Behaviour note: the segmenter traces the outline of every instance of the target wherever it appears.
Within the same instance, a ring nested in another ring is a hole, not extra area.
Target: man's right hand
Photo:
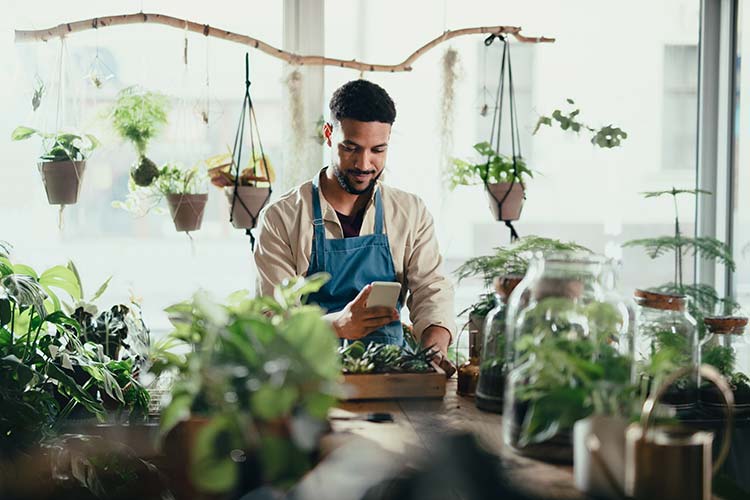
[[[339,312],[327,315],[332,319],[332,325],[338,337],[350,340],[357,340],[369,334],[390,323],[399,319],[399,313],[394,309],[387,307],[367,307],[367,301],[372,289],[371,285],[367,285],[360,293]]]

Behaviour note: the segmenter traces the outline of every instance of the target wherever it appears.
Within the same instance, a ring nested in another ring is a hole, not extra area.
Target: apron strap
[[[375,221],[374,234],[383,234],[383,212],[381,196],[380,190],[376,186],[375,191],[375,207],[376,211],[375,216]]]
[[[319,175],[316,175],[313,180],[312,185],[313,219],[314,238],[313,238],[315,265],[318,270],[325,271],[325,261],[324,257],[325,249],[325,230],[319,195]]]

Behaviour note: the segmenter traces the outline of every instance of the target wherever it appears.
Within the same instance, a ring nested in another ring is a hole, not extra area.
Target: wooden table
[[[386,450],[399,454],[418,449],[434,451],[438,436],[450,431],[467,431],[473,433],[487,450],[501,457],[502,462],[510,480],[523,492],[544,498],[557,499],[577,499],[586,498],[574,487],[572,466],[553,465],[522,457],[505,448],[502,441],[502,416],[481,411],[475,407],[473,399],[461,397],[456,394],[456,378],[448,382],[446,396],[441,400],[397,400],[341,403],[340,409],[357,414],[366,414],[370,412],[390,412],[394,418],[394,423],[374,423],[358,420],[332,420],[334,435],[355,435],[377,443]]]

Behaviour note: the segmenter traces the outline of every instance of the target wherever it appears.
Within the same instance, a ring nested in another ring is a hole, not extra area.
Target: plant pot
[[[487,195],[491,212],[497,221],[514,221],[519,219],[525,198],[525,193],[524,186],[520,183],[493,183],[487,184]],[[502,210],[498,201],[503,199]]]
[[[475,402],[478,409],[494,413],[503,414],[505,383],[505,373],[502,359],[495,362],[486,360],[482,360],[478,385],[475,397]]]
[[[611,416],[593,416],[577,421],[574,425],[574,474],[576,487],[581,491],[592,496],[604,498],[620,498],[624,489],[625,463],[625,433],[629,422],[622,418]],[[598,442],[598,448],[597,452],[601,461],[595,459],[588,445],[590,437],[595,437]],[[607,472],[605,466],[616,483],[616,488],[607,479]]]
[[[256,226],[258,215],[269,199],[270,191],[269,187],[239,186],[237,189],[237,199],[232,207],[235,187],[226,187],[224,191],[228,201],[230,213],[230,219],[233,227],[240,229],[251,229]]]
[[[168,194],[166,196],[171,216],[177,231],[181,231],[188,232],[200,229],[202,222],[204,211],[208,196],[207,194]]]
[[[41,162],[38,163],[38,168],[44,184],[49,204],[56,205],[71,205],[76,203],[80,192],[84,172],[86,165],[86,161],[67,161]]]
[[[546,440],[528,444],[524,446],[519,443],[523,423],[529,410],[529,402],[514,402],[510,405],[506,400],[506,408],[503,419],[505,442],[513,451],[520,455],[549,463],[566,464],[573,464],[573,456],[572,433],[570,428],[562,429]]]

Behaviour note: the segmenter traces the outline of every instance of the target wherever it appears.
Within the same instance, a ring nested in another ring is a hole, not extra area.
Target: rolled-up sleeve
[[[456,327],[454,312],[454,291],[452,283],[443,273],[443,266],[435,231],[433,219],[423,202],[419,200],[416,220],[417,227],[412,241],[408,242],[404,259],[405,267],[405,276],[409,292],[407,303],[416,338],[420,339],[423,331],[430,326],[434,325],[446,328],[451,333],[451,340],[455,339]]]
[[[273,206],[269,206],[262,214],[254,251],[254,258],[257,270],[257,295],[272,295],[275,286],[285,279],[296,276],[296,267],[288,233],[281,214]]]

